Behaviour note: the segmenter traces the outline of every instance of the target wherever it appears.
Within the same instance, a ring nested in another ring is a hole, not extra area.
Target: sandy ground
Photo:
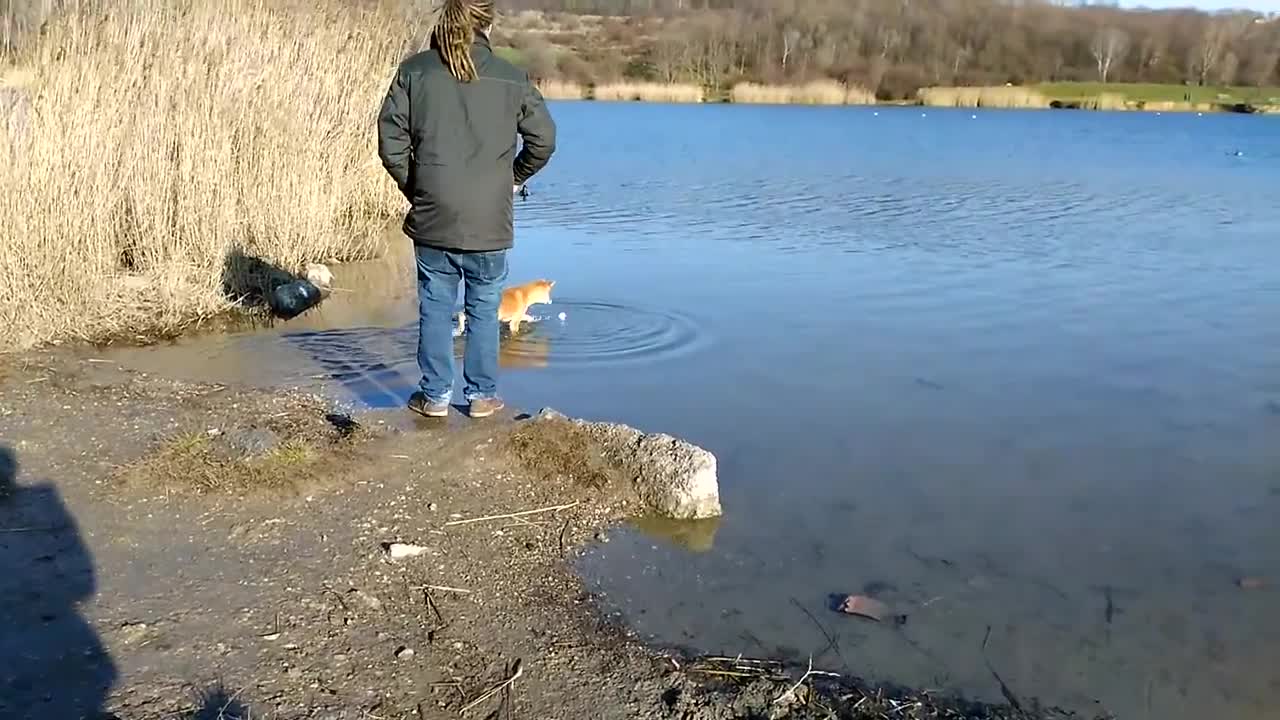
[[[477,718],[598,719],[1057,717],[1021,701],[996,708],[860,685],[856,679],[813,676],[797,686],[805,668],[698,658],[685,651],[644,647],[616,619],[602,615],[568,566],[573,555],[638,507],[629,487],[600,473],[589,451],[564,438],[537,438],[513,412],[499,419],[430,421],[403,412],[350,415],[313,396],[172,382],[63,352],[0,364],[0,667],[0,720],[82,718]],[[392,543],[412,544],[418,554],[399,558]],[[534,510],[519,517],[480,519]]]

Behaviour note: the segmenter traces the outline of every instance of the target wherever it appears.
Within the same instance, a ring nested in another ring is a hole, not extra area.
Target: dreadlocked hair
[[[471,48],[477,31],[490,25],[494,18],[493,0],[445,0],[444,7],[431,35],[431,41],[451,74],[460,82],[469,82],[475,79],[477,74],[471,54]]]

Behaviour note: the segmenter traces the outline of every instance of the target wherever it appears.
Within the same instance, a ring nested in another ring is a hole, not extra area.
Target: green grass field
[[[1154,102],[1229,103],[1280,104],[1280,87],[1235,87],[1189,86],[1164,84],[1095,83],[1044,83],[1034,87],[1050,99],[1067,100],[1077,100],[1111,94],[1122,96],[1131,101]]]

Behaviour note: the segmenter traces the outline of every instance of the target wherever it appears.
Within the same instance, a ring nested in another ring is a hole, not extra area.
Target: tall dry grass
[[[699,103],[704,101],[704,89],[697,84],[630,82],[619,82],[596,85],[592,92],[593,99],[601,101],[637,101],[667,103]]]
[[[10,351],[65,338],[90,339],[136,331],[168,329],[227,308],[224,280],[239,288],[252,281],[240,266],[226,273],[228,258],[242,253],[294,271],[310,260],[363,258],[375,253],[378,231],[402,204],[378,164],[374,126],[376,109],[410,33],[392,10],[328,0],[115,0],[108,11],[92,0],[81,0],[75,10],[54,15],[42,36],[19,58],[30,78],[20,93],[30,108],[23,131],[12,136],[11,161],[0,166],[0,347]]]
[[[864,105],[875,104],[876,100],[874,94],[864,88],[856,86],[847,86],[833,80],[819,80],[800,85],[769,85],[745,82],[734,85],[730,91],[729,98],[732,103],[759,104],[847,105]]]
[[[1080,107],[1085,109],[1103,111],[1121,111],[1128,110],[1130,106],[1125,96],[1118,93],[1101,93],[1096,96],[1084,99]]]
[[[924,105],[938,107],[1012,109],[1047,109],[1050,105],[1050,100],[1034,89],[1016,86],[991,86],[989,87],[933,87],[923,88],[918,91],[918,97]]]
[[[556,100],[582,100],[588,96],[587,88],[580,84],[568,81],[558,80],[544,80],[537,83],[539,89],[545,98]]]

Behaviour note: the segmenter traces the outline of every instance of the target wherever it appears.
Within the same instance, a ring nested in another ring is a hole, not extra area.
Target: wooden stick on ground
[[[451,521],[444,524],[444,527],[457,526],[495,520],[518,518],[536,514],[558,511],[568,509],[579,505],[579,501],[567,504],[559,505],[507,514],[494,515],[468,519]]]

